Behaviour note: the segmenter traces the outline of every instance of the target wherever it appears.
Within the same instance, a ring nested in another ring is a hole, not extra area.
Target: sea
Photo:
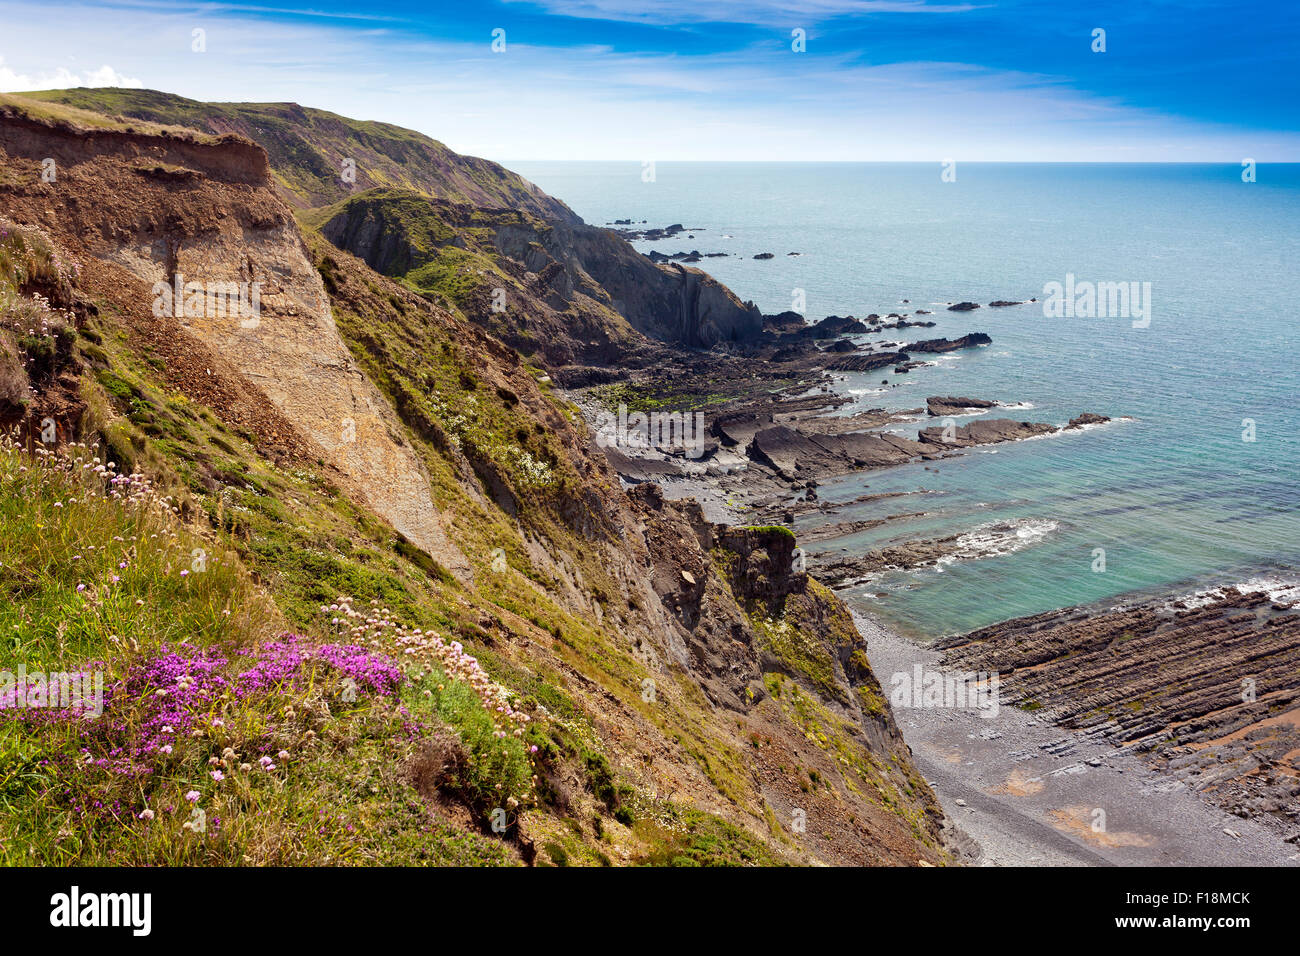
[[[924,511],[924,517],[891,520],[869,531],[810,545],[809,550],[861,552],[898,540],[960,535],[957,552],[934,567],[882,574],[841,594],[851,603],[921,640],[968,631],[1007,619],[1079,604],[1112,605],[1246,582],[1271,588],[1300,578],[1300,359],[1297,354],[1300,295],[1300,164],[997,164],[517,162],[507,164],[598,226],[627,218],[642,228],[681,223],[687,230],[666,241],[634,243],[640,251],[728,253],[695,263],[768,314],[794,309],[813,322],[827,315],[906,314],[938,324],[857,337],[862,342],[906,342],[985,331],[992,345],[935,356],[924,368],[838,374],[833,387],[853,399],[842,411],[924,408],[927,396],[967,396],[1006,404],[984,415],[1058,424],[1087,411],[1111,417],[1111,423],[1032,440],[980,448],[951,459],[858,473],[822,485],[820,498],[837,502],[894,492],[823,519],[840,523]],[[1107,298],[1095,309],[1048,306],[1056,284],[1080,292],[1090,283],[1125,283],[1133,295],[1128,315]],[[921,415],[893,429],[906,435],[939,422]],[[981,302],[976,311],[951,312],[949,303]],[[990,309],[994,300],[1025,300],[1025,305]]]

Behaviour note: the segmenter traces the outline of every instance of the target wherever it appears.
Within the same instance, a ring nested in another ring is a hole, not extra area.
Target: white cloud
[[[60,89],[75,87],[116,87],[143,88],[141,80],[125,76],[107,64],[79,75],[62,66],[54,70],[35,73],[19,73],[5,65],[4,57],[0,55],[0,92],[17,92],[33,90]]]
[[[116,71],[109,65],[105,64],[99,68],[84,75],[87,82],[81,85],[96,87],[107,86],[111,87],[142,88],[143,84],[140,79],[128,77]]]

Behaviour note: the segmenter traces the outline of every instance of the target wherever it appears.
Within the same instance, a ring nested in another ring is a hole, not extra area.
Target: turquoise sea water
[[[660,227],[676,222],[702,230],[639,249],[733,253],[698,264],[769,314],[791,308],[796,289],[804,290],[807,318],[932,309],[937,327],[886,332],[867,341],[897,341],[987,331],[993,345],[935,358],[938,364],[897,376],[890,371],[847,375],[838,384],[862,407],[915,408],[929,395],[963,395],[1029,405],[989,415],[1061,424],[1083,411],[1133,419],[1070,434],[987,448],[939,463],[864,473],[823,487],[822,498],[846,501],[868,492],[927,492],[846,509],[831,520],[843,521],[922,510],[929,515],[813,547],[867,549],[892,539],[971,533],[964,550],[972,557],[932,569],[887,575],[845,595],[917,637],[954,633],[1024,614],[1138,593],[1161,593],[1262,577],[1294,578],[1300,566],[1300,368],[1296,350],[1300,303],[1300,165],[1261,166],[1255,183],[1243,183],[1236,165],[958,165],[956,182],[942,182],[938,164],[657,164],[654,182],[643,182],[638,163],[512,163],[513,167],[597,225],[625,217]],[[990,300],[1044,298],[1044,286],[1069,274],[1081,280],[1151,282],[1151,325],[1134,329],[1129,318],[1046,318],[1040,304],[990,310]],[[969,299],[986,305],[973,313],[947,313],[946,303]],[[1255,421],[1255,442],[1243,441],[1244,419]],[[1105,550],[1105,572],[1094,572],[1096,548]]]

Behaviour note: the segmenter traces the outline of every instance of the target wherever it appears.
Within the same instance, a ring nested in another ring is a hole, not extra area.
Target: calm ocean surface
[[[1260,166],[1257,183],[1244,183],[1237,165],[1046,165],[958,164],[956,182],[942,182],[939,164],[657,164],[654,182],[643,182],[640,163],[508,163],[596,225],[624,217],[661,227],[678,222],[700,230],[638,249],[732,253],[697,264],[770,314],[791,308],[796,289],[804,290],[807,318],[932,309],[936,328],[893,331],[863,340],[904,342],[983,330],[994,344],[937,358],[935,367],[847,375],[838,383],[861,407],[916,408],[930,395],[958,395],[1030,405],[989,415],[1063,424],[1083,411],[1133,419],[1065,435],[982,449],[941,463],[864,473],[822,487],[823,499],[845,501],[870,492],[925,492],[847,509],[830,520],[843,521],[925,510],[927,515],[813,547],[864,551],[895,539],[969,533],[962,550],[971,558],[913,572],[888,574],[844,596],[919,638],[964,631],[1008,618],[1074,604],[1261,578],[1295,578],[1300,564],[1300,379],[1296,332],[1300,302],[1300,165]],[[1151,282],[1151,325],[1134,329],[1129,318],[1045,318],[1041,304],[990,310],[993,299],[1044,299],[1044,284],[1077,280]],[[974,313],[949,313],[944,305],[965,299],[985,305]],[[1255,442],[1243,441],[1244,419],[1255,422]],[[1105,572],[1093,571],[1097,548],[1105,551]]]

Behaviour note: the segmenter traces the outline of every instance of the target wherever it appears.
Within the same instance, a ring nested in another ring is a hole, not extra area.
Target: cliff
[[[1,543],[5,596],[0,622],[34,666],[102,661],[110,689],[105,722],[70,732],[56,722],[20,723],[19,732],[48,762],[19,761],[41,784],[11,795],[8,813],[26,862],[203,863],[944,863],[938,803],[911,763],[844,605],[792,566],[793,539],[781,529],[729,529],[705,523],[694,505],[665,502],[652,486],[624,493],[579,415],[517,351],[453,310],[298,226],[259,147],[237,136],[212,139],[107,119],[98,127],[12,99],[0,118],[0,300],[8,419],[40,457],[5,446],[0,465]],[[502,240],[499,208],[431,206],[494,222],[481,241],[552,261],[597,305],[601,283],[554,253],[605,242],[570,225],[549,245],[513,245],[539,224],[518,209]],[[176,272],[191,282],[260,284],[260,312],[214,312],[209,289],[192,313],[154,308]],[[154,699],[200,694],[202,721],[162,749]],[[205,837],[161,835],[189,793],[221,821]],[[562,314],[525,275],[510,274],[504,250],[497,266],[533,292],[515,305],[524,328]],[[137,490],[129,498],[93,490],[109,458]],[[129,773],[84,772],[83,748],[108,763],[130,753]],[[86,840],[58,850],[52,829],[72,814]],[[99,467],[61,466],[92,447]],[[42,159],[57,157],[57,179],[42,180]],[[402,249],[370,244],[391,265]],[[713,292],[696,296],[714,316]]]
[[[8,116],[0,127],[0,143],[9,163],[39,167],[48,156],[56,161],[56,180],[33,189],[15,189],[6,200],[7,213],[20,221],[39,224],[59,236],[71,255],[104,271],[116,303],[156,329],[165,324],[174,341],[181,334],[219,356],[290,420],[318,457],[330,459],[352,487],[401,533],[449,566],[466,573],[468,565],[447,538],[427,493],[428,479],[410,444],[398,436],[397,421],[368,380],[353,368],[348,351],[338,332],[320,276],[311,266],[292,216],[274,193],[265,154],[255,144],[233,136],[201,144],[173,136],[66,128],[47,129],[30,118]],[[184,283],[258,283],[261,287],[259,318],[188,314],[178,300],[167,304],[168,317],[157,316],[155,284],[173,288],[179,275]]]
[[[611,231],[577,223],[541,220],[518,209],[487,209],[454,204],[402,190],[372,190],[303,217],[333,243],[365,260],[374,269],[438,296],[521,351],[538,357],[556,371],[570,364],[627,364],[652,341],[702,350],[724,342],[751,339],[763,331],[761,314],[707,274],[675,264],[656,265]]]

